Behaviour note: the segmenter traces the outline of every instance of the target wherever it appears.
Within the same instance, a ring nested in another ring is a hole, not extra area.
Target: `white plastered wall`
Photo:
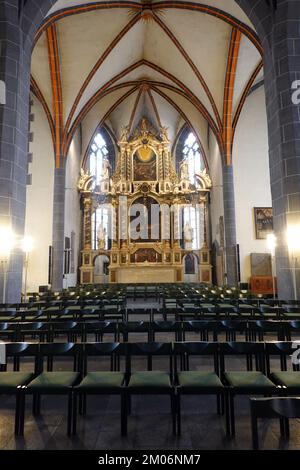
[[[211,238],[213,244],[216,240],[220,246],[220,231],[219,224],[221,216],[224,216],[223,193],[223,187],[222,164],[221,156],[218,144],[214,135],[210,130],[209,145],[210,150],[209,155],[209,172],[212,182],[212,188],[210,198]]]
[[[209,172],[212,182],[212,187],[210,197],[210,219],[211,237],[212,245],[216,245],[220,249],[221,243],[220,217],[224,217],[223,190],[222,159],[218,143],[212,131],[209,132]],[[216,250],[215,257],[211,262],[215,264],[214,269],[215,281],[217,284],[222,285],[224,280],[224,259],[220,250]]]
[[[74,234],[74,267],[73,271],[65,275],[64,284],[64,288],[75,286],[77,283],[78,263],[80,247],[81,229],[81,220],[80,199],[77,187],[80,171],[82,154],[81,147],[81,134],[79,129],[74,136],[69,149],[66,166],[66,183],[65,206],[65,237],[71,238],[72,231]]]
[[[233,159],[235,194],[237,237],[237,242],[240,246],[240,256],[241,278],[241,282],[248,282],[251,275],[250,253],[268,253],[267,245],[265,240],[257,240],[255,234],[254,207],[272,207],[271,196],[268,151],[268,134],[264,87],[262,86],[251,94],[247,99],[239,120],[236,131],[233,149]]]
[[[30,145],[29,149],[33,156],[33,161],[29,165],[29,172],[32,176],[32,184],[27,186],[26,220],[25,229],[25,235],[33,237],[33,249],[29,256],[28,265],[28,271],[27,292],[37,291],[40,285],[48,285],[49,253],[49,247],[52,243],[53,198],[54,176],[54,153],[51,134],[48,122],[43,109],[39,101],[33,98],[32,112],[34,115],[34,120],[29,127],[33,133],[33,141]]]

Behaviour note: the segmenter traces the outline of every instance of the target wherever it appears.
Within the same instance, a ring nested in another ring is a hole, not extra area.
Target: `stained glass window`
[[[189,172],[190,182],[193,184],[195,180],[195,174],[199,174],[204,168],[201,150],[199,143],[196,137],[193,132],[190,132],[184,144],[182,152],[183,152],[183,159],[187,159],[188,161]]]
[[[89,172],[95,177],[97,183],[101,179],[103,166],[103,159],[108,156],[108,150],[106,142],[102,134],[99,131],[96,135],[92,144],[90,148],[89,163]]]

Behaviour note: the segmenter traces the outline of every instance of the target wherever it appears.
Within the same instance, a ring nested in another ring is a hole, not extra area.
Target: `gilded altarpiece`
[[[211,187],[211,180],[206,171],[196,176],[194,185],[190,183],[185,162],[181,164],[179,174],[176,173],[170,150],[170,144],[165,127],[156,132],[144,118],[133,135],[129,135],[127,126],[123,130],[122,135],[118,143],[119,151],[115,172],[111,175],[107,164],[101,180],[97,182],[90,174],[82,169],[78,187],[82,199],[83,217],[83,234],[82,263],[80,269],[80,280],[82,284],[94,283],[94,272],[95,260],[100,254],[109,258],[109,283],[175,283],[184,281],[185,255],[194,254],[197,261],[197,282],[211,283],[210,247],[208,237],[208,198]],[[110,206],[109,231],[110,242],[109,247],[104,247],[102,231],[95,247],[92,242],[92,217],[95,210],[103,204]],[[183,226],[182,217],[183,207],[197,207],[199,222],[199,246],[194,250],[192,231]],[[140,217],[145,212],[146,216],[135,226],[137,211]]]

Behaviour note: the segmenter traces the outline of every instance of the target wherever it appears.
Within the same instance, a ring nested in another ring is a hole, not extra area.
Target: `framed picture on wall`
[[[273,209],[269,207],[258,207],[260,208],[255,207],[254,210],[255,225],[256,239],[266,239],[268,234],[269,234],[273,232]]]

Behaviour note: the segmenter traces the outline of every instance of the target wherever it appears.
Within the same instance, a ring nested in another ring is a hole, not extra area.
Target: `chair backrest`
[[[265,364],[265,347],[264,343],[250,342],[226,342],[222,343],[219,343],[220,353],[220,362],[221,372],[224,372],[226,369],[226,356],[242,356],[246,357],[246,366],[248,371],[253,370],[253,357],[255,360],[255,367],[257,371],[265,372],[266,369]]]
[[[44,368],[44,358],[49,359],[47,364],[48,370],[52,370],[53,366],[53,362],[54,358],[67,357],[72,357],[74,366],[73,365],[74,370],[79,370],[80,360],[82,353],[83,344],[68,342],[70,343],[40,343],[39,354],[39,368],[42,372]]]
[[[299,370],[299,364],[295,361],[299,362],[300,350],[300,342],[296,342],[286,341],[280,341],[276,342],[269,342],[265,344],[266,350],[266,357],[267,373],[270,374],[271,370],[271,358],[275,356],[280,359],[280,367],[282,371],[286,371],[288,368],[288,358],[292,359],[291,360],[291,365],[294,370]]]
[[[6,345],[6,356],[9,357],[22,357],[37,356],[39,353],[39,349],[40,345],[37,343],[21,342],[18,342],[14,343],[5,343]]]
[[[34,363],[33,370],[36,374],[39,369],[38,365],[39,365],[38,357],[39,357],[39,343],[15,342],[17,343],[6,343],[6,359],[13,359],[13,363],[14,370],[20,370],[20,360],[23,358],[30,358],[28,357],[34,358]]]
[[[120,333],[125,334],[132,333],[145,332],[149,332],[150,323],[142,320],[140,321],[136,321],[122,322],[118,324],[118,329]]]
[[[169,370],[171,375],[173,372],[173,352],[172,343],[151,342],[145,343],[127,343],[127,351],[126,372],[130,375],[132,368],[132,360],[134,356],[141,356],[147,358],[147,366],[148,370],[152,370],[153,360],[152,362],[153,357],[158,356],[169,356]]]
[[[18,314],[16,310],[3,310],[5,311],[0,311],[0,319],[3,318],[12,318],[12,319],[17,316],[18,316]]]
[[[127,352],[126,345],[127,344],[115,342],[108,343],[85,343],[83,346],[83,354],[81,364],[83,374],[86,374],[89,368],[88,366],[89,358],[96,357],[110,357],[110,370],[114,371],[118,369],[117,364],[117,360],[122,356],[126,357]],[[97,361],[97,366],[101,363]]]
[[[177,332],[180,327],[180,322],[172,321],[153,321],[151,324],[151,328],[153,332],[158,332],[156,333],[163,332]]]
[[[19,328],[19,331],[22,333],[28,331],[37,331],[42,329],[44,325],[44,323],[42,322],[23,322],[18,324]]]
[[[85,321],[84,324],[85,331],[88,333],[90,332],[107,333],[115,333],[116,331],[117,325],[115,322],[107,321]]]
[[[189,370],[190,365],[189,356],[209,356],[213,357],[213,366],[214,370],[218,375],[219,371],[219,363],[218,359],[219,355],[219,346],[217,342],[210,342],[203,341],[199,342],[175,342],[173,346],[174,350],[174,362],[175,372],[177,371],[178,359],[180,359],[181,370]]]

